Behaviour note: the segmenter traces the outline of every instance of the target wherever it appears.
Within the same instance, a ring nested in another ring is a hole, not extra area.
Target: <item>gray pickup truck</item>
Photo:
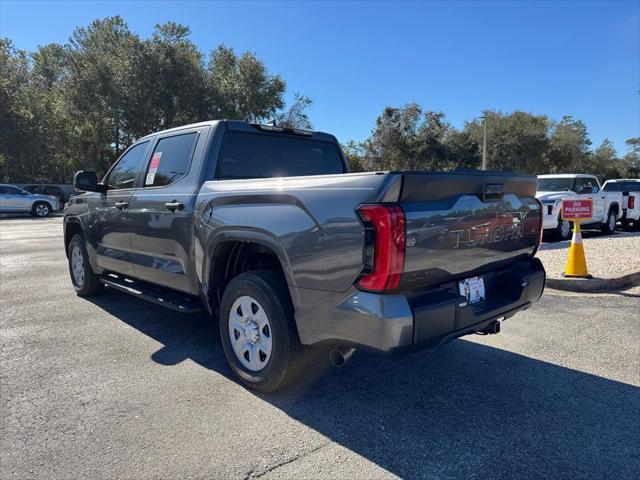
[[[435,346],[470,333],[498,333],[501,321],[531,306],[543,293],[546,271],[535,256],[542,234],[541,204],[535,199],[536,178],[491,172],[387,172],[349,173],[343,153],[333,135],[232,121],[211,121],[159,132],[140,139],[127,149],[99,183],[95,172],[77,172],[74,187],[87,193],[71,197],[64,219],[64,238],[72,284],[80,297],[95,294],[107,286],[182,312],[205,310],[218,320],[222,346],[233,372],[247,385],[263,391],[279,390],[297,379],[319,352],[327,353],[334,364],[343,364],[357,346],[382,352],[406,351],[421,346]]]

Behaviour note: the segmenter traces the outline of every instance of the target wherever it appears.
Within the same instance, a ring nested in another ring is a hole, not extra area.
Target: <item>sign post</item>
[[[580,229],[580,222],[584,220],[590,220],[593,216],[593,199],[585,199],[581,200],[562,200],[562,219],[572,221],[573,223],[573,234],[564,276],[574,278],[593,278],[588,273]]]

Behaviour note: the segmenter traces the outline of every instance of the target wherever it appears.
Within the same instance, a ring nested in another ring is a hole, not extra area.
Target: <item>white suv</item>
[[[593,199],[593,218],[589,221],[581,222],[581,225],[600,228],[604,234],[611,234],[615,229],[618,217],[622,215],[622,194],[618,192],[607,192],[602,189],[599,181],[594,175],[582,174],[553,174],[551,175],[538,175],[538,190],[535,196],[544,204],[543,229],[558,240],[565,240],[570,237],[572,228],[571,222],[561,219],[561,203],[563,199]]]

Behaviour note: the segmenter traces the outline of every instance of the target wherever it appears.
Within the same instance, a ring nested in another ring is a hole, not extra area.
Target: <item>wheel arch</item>
[[[84,237],[84,233],[81,225],[79,221],[75,219],[67,219],[64,224],[64,243],[65,253],[68,258],[68,251],[70,242],[74,235],[79,234]]]
[[[620,208],[618,203],[616,202],[612,202],[614,203],[610,204],[608,212],[614,211],[616,215],[616,216],[620,215]]]
[[[267,232],[256,230],[234,229],[227,229],[216,233],[209,243],[202,267],[202,294],[206,299],[207,307],[211,313],[217,312],[224,289],[231,279],[241,273],[253,270],[275,270],[281,273],[283,278],[287,285],[294,308],[297,304],[295,293],[295,282],[288,258],[284,249],[277,240]]]
[[[54,210],[52,205],[49,201],[41,199],[37,199],[33,201],[31,205],[31,211],[33,212],[38,204],[46,204],[49,208],[51,214]]]

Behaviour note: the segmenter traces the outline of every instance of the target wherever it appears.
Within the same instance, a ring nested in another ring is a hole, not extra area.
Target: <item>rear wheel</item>
[[[103,290],[104,286],[99,280],[98,276],[94,273],[90,265],[84,239],[80,233],[73,236],[68,248],[68,259],[70,275],[74,289],[79,296],[90,296]]]
[[[616,213],[612,210],[611,209],[608,213],[607,219],[605,223],[601,225],[601,232],[607,235],[614,233],[616,226],[617,219],[616,217]]]
[[[33,205],[32,210],[32,215],[39,217],[47,217],[51,212],[51,207],[48,203],[44,202],[37,202]]]
[[[253,271],[237,275],[227,286],[223,295],[220,313],[220,329],[221,341],[226,358],[237,377],[248,386],[264,392],[272,392],[286,387],[298,379],[304,370],[306,353],[311,349],[300,344],[293,315],[293,309],[286,284],[278,273],[270,271]]]

